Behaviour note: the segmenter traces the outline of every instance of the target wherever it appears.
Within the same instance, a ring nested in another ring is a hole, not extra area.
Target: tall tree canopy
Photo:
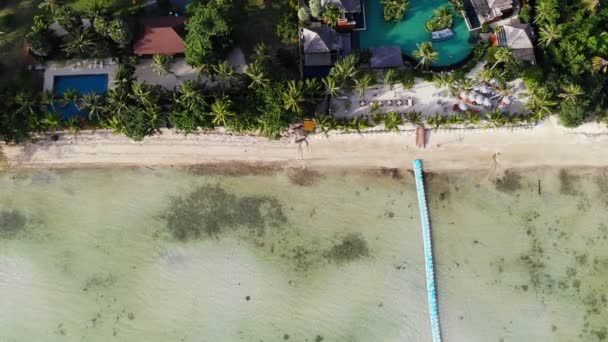
[[[186,42],[186,57],[189,64],[195,66],[201,66],[207,64],[214,64],[224,56],[233,43],[232,36],[232,25],[231,20],[232,0],[208,0],[206,1],[196,1],[188,5],[187,10],[189,17],[186,27],[187,31]]]

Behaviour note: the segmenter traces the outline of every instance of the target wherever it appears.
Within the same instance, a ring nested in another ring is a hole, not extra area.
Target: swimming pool
[[[63,75],[54,77],[53,90],[56,95],[61,96],[69,89],[73,89],[82,95],[91,93],[102,94],[108,91],[108,74],[90,74],[88,75]]]
[[[451,6],[447,0],[410,0],[410,6],[403,21],[399,22],[386,22],[383,17],[383,8],[378,0],[364,0],[366,16],[366,30],[360,31],[360,39],[359,43],[361,48],[367,48],[379,46],[399,45],[405,54],[412,56],[413,51],[417,50],[416,44],[427,41],[431,41],[431,33],[425,29],[425,22],[433,16],[433,11],[442,6]],[[474,45],[472,37],[462,17],[455,13],[453,30],[455,35],[452,39],[444,41],[432,43],[435,50],[439,53],[438,60],[433,66],[447,66],[458,63],[466,59],[472,50]]]
[[[67,75],[55,76],[53,80],[53,90],[56,96],[61,97],[67,90],[72,89],[76,90],[81,96],[87,94],[94,93],[100,95],[106,93],[108,89],[108,74],[90,74],[88,75]],[[76,115],[88,116],[88,113],[72,102],[61,105],[60,103],[53,103],[50,107],[51,110],[61,113],[62,119],[67,120]]]

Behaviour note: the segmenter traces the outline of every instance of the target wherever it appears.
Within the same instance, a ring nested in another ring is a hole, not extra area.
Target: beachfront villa
[[[525,24],[518,21],[512,21],[511,23],[503,25],[502,27],[497,30],[492,39],[493,44],[497,46],[509,48],[512,52],[513,56],[523,61],[534,65],[536,62],[534,51],[533,36],[533,32],[529,24]]]
[[[469,30],[473,31],[478,30],[484,25],[502,19],[514,12],[514,4],[513,0],[464,0],[465,14],[465,21]]]

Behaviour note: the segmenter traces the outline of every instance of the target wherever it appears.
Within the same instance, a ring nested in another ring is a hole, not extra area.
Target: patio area
[[[520,79],[509,83],[512,93],[506,96],[498,92],[491,83],[485,84],[478,83],[469,91],[460,93],[454,97],[448,88],[439,88],[433,83],[417,79],[414,86],[410,89],[406,89],[399,83],[392,86],[380,85],[369,88],[361,98],[356,91],[349,96],[343,96],[332,99],[330,107],[334,116],[339,119],[348,119],[359,117],[370,119],[373,112],[380,112],[385,113],[393,111],[401,114],[409,112],[420,112],[423,117],[433,116],[437,113],[445,116],[468,111],[472,111],[483,114],[497,109],[514,113],[524,112],[525,87]]]

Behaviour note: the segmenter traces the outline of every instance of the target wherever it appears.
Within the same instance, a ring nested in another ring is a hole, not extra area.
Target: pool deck
[[[118,64],[110,59],[99,59],[95,60],[78,60],[56,61],[51,61],[46,64],[46,68],[44,72],[44,76],[43,91],[53,91],[55,76],[64,76],[87,75],[104,74],[108,74],[108,89],[113,89],[114,87],[113,76]]]

